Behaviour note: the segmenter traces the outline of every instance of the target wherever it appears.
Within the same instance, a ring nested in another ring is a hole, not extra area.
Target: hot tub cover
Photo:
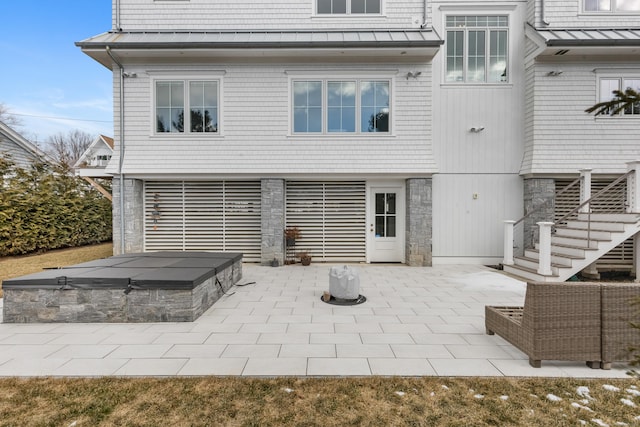
[[[126,289],[193,289],[208,279],[228,268],[234,263],[242,260],[242,253],[214,252],[193,252],[166,251],[125,254],[88,262],[68,267],[48,269],[41,272],[2,281],[2,289]]]

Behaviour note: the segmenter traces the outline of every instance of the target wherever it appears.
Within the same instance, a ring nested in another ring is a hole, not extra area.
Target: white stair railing
[[[571,217],[577,217],[581,214],[587,214],[587,245],[591,246],[591,214],[595,209],[599,212],[617,212],[640,213],[640,160],[628,162],[626,173],[591,197],[591,169],[580,169],[580,177],[574,181],[557,194],[556,197],[567,191],[579,182],[581,188],[579,205],[556,222],[538,222],[539,230],[539,256],[538,273],[542,275],[551,275],[551,236],[554,225],[563,223]],[[546,202],[531,210],[528,214],[516,221],[510,220],[504,220],[504,250],[503,265],[514,265],[513,249],[514,245],[514,228],[533,213],[545,206]],[[626,180],[626,191],[620,189],[619,184]]]
[[[548,276],[552,274],[551,263],[551,231],[554,224],[553,222],[538,222],[539,230],[539,258],[537,274]]]

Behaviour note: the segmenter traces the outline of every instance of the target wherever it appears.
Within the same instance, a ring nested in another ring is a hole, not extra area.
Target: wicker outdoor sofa
[[[581,282],[549,283],[529,282],[527,286],[524,307],[505,307],[485,306],[485,324],[488,335],[498,334],[527,355],[531,366],[540,368],[542,360],[585,361],[592,368],[610,369],[611,362],[632,360],[632,354],[628,348],[633,345],[640,346],[640,330],[631,326],[631,322],[638,323],[640,306],[631,304],[640,298],[640,284],[626,283],[622,284]]]

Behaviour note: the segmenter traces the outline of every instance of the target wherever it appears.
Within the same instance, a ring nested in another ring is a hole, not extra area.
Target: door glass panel
[[[385,194],[383,193],[376,193],[376,206],[375,211],[376,215],[382,215],[386,212],[385,205]]]
[[[396,193],[375,193],[375,237],[396,237]]]
[[[386,237],[396,237],[396,220],[395,216],[387,216],[386,231]]]
[[[389,193],[385,196],[387,196],[387,202],[386,213],[389,214],[394,214],[395,216],[396,210],[396,194],[394,193]]]
[[[384,231],[385,225],[385,216],[381,215],[376,217],[375,237],[384,237],[385,235],[385,229]]]

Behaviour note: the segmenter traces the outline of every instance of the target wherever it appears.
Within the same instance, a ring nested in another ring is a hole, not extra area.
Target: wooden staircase
[[[505,246],[503,268],[505,272],[525,280],[544,282],[563,282],[590,266],[610,251],[635,235],[634,256],[636,264],[640,264],[640,161],[628,162],[628,171],[606,187],[599,191],[595,195],[591,195],[591,174],[589,169],[582,170],[579,178],[564,189],[580,183],[581,203],[576,207],[554,223],[550,222],[537,222],[540,228],[538,241],[533,248],[525,249],[523,255],[513,257],[514,227],[543,206],[538,206],[518,221],[505,221]]]
[[[535,248],[525,250],[524,255],[514,257],[514,265],[503,265],[504,271],[515,276],[528,280],[546,282],[564,282],[593,263],[617,246],[640,231],[640,214],[633,213],[623,214],[595,214],[581,214],[575,219],[567,221],[566,225],[555,226],[555,232],[551,237],[550,253],[551,257],[551,275],[539,274],[540,244],[536,243]]]

